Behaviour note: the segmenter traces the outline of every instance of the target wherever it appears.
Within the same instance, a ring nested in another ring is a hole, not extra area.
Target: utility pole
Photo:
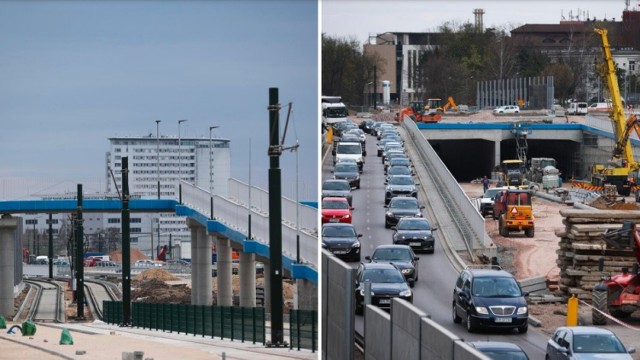
[[[159,124],[162,120],[156,120],[157,126],[157,198],[160,199],[160,162],[159,155],[160,157],[159,142]]]
[[[77,318],[81,320],[85,319],[84,312],[84,269],[83,258],[84,260],[83,252],[84,248],[83,241],[84,236],[83,219],[83,209],[82,184],[77,184],[77,212],[75,232],[76,240],[76,279],[77,287],[76,285]]]
[[[122,233],[122,275],[123,317],[121,326],[128,327],[131,323],[131,272],[130,237],[130,222],[129,199],[128,168],[128,157],[123,157],[122,160],[122,209],[121,213]]]
[[[49,273],[49,279],[53,279],[53,241],[52,220],[52,215],[50,212],[49,217],[49,228],[48,226],[49,231],[49,235],[48,239],[49,241],[48,245]]]
[[[278,88],[269,88],[269,134],[270,144],[268,152],[270,160],[270,166],[268,174],[269,184],[269,245],[270,273],[271,325],[271,339],[270,346],[285,346],[283,332],[283,295],[282,272],[282,227],[281,223],[282,219],[281,198],[281,170],[279,166],[279,158],[282,152],[282,148],[279,143],[279,112],[280,108],[278,96]]]

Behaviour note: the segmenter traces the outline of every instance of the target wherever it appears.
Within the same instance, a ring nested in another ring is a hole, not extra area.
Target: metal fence
[[[145,329],[158,330],[204,336],[216,337],[233,340],[250,341],[265,344],[265,308],[232,307],[182,304],[168,304],[132,303],[132,326]],[[104,321],[111,324],[120,324],[122,319],[122,302],[103,301]]]
[[[317,349],[317,338],[318,334],[317,327],[318,312],[313,310],[291,310],[290,315],[290,349],[297,348],[298,351],[302,348],[309,349],[315,352]]]

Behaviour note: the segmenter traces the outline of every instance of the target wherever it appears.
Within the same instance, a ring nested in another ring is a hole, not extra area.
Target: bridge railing
[[[241,204],[219,196],[214,196],[213,209],[215,220],[248,236],[248,221],[249,209],[247,204]],[[196,210],[202,214],[211,217],[211,202],[209,192],[190,184],[182,182],[182,199],[184,204]],[[317,229],[301,229],[299,235],[299,248],[301,261],[317,268],[318,246]],[[251,239],[269,245],[269,214],[265,212],[257,212],[254,206],[252,206]],[[296,258],[298,248],[297,233],[295,225],[282,221],[282,252],[291,258]],[[317,209],[314,214],[306,215],[318,220]]]

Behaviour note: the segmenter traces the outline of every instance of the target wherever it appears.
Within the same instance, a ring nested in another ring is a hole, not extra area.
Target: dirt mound
[[[608,201],[602,196],[600,196],[588,204],[590,206],[598,209],[605,210],[640,210],[640,208],[636,203],[616,202],[612,203]]]
[[[139,260],[145,260],[150,258],[148,257],[142,253],[139,249],[135,248],[131,248],[130,253],[130,259],[131,263],[133,263]],[[122,263],[122,250],[117,250],[108,254],[111,258],[111,260],[115,262]]]
[[[151,278],[139,282],[138,286],[133,289],[132,293],[132,297],[136,302],[153,303],[189,304],[191,303],[191,289],[186,286],[186,284],[178,285],[168,285],[162,280],[155,278]]]
[[[153,268],[146,270],[141,273],[133,278],[133,280],[139,281],[152,280],[167,281],[171,281],[180,280],[176,276],[160,268]]]

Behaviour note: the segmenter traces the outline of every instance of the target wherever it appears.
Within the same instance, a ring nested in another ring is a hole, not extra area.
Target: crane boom
[[[600,74],[606,82],[611,96],[611,108],[609,113],[612,123],[616,143],[613,152],[611,161],[608,166],[596,164],[592,168],[592,175],[591,184],[601,188],[606,184],[611,184],[616,186],[618,193],[625,196],[629,195],[634,185],[629,179],[633,172],[637,171],[640,164],[636,162],[633,154],[631,142],[629,141],[630,131],[638,126],[636,117],[632,114],[629,119],[625,119],[624,111],[614,64],[607,35],[607,29],[595,28],[594,30],[601,38],[604,62],[599,65]]]

